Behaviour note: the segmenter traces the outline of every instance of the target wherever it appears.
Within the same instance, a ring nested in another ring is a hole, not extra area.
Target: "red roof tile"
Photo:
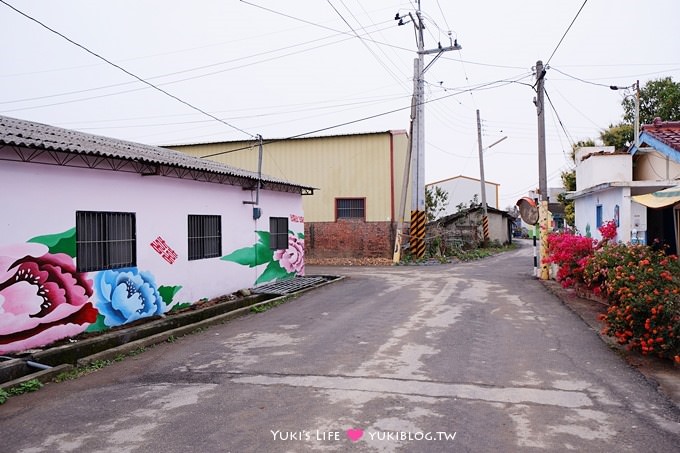
[[[660,118],[655,118],[653,124],[647,124],[642,126],[642,131],[650,135],[656,139],[676,150],[680,152],[680,121],[661,121]]]

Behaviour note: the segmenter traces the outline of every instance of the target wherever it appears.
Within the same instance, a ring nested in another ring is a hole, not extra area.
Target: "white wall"
[[[618,205],[618,212],[619,226],[617,232],[617,240],[625,242],[630,241],[630,233],[632,228],[631,213],[630,188],[626,187],[615,187],[590,195],[575,199],[575,217],[576,227],[580,234],[585,235],[589,231],[591,236],[596,239],[600,240],[601,236],[597,226],[596,219],[597,205],[602,206],[602,222],[604,223],[610,220],[614,220],[616,216],[616,208]]]
[[[590,156],[579,162],[576,168],[576,182],[578,191],[604,183],[611,182],[617,182],[632,181],[632,156],[628,154],[591,154]]]
[[[445,211],[440,214],[440,217],[448,215],[457,212],[456,206],[462,203],[469,206],[471,200],[477,195],[478,202],[481,203],[482,199],[481,190],[481,181],[472,179],[465,177],[457,177],[433,183],[427,185],[428,188],[439,187],[448,193],[448,203]],[[498,185],[493,183],[485,182],[487,205],[494,208],[499,209],[498,202]]]

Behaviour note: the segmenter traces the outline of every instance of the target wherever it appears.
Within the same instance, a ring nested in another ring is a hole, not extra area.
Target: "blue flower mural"
[[[148,272],[139,271],[135,268],[100,271],[95,277],[96,306],[103,317],[103,323],[108,327],[118,326],[135,321],[142,318],[163,314],[167,306],[159,292],[153,275]]]

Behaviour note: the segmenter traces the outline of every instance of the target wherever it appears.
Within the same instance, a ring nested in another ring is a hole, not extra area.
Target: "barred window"
[[[135,213],[109,212],[76,211],[76,255],[78,272],[86,272],[136,266],[136,222]]]
[[[188,260],[194,260],[217,257],[221,256],[221,245],[222,241],[221,232],[221,216],[217,215],[188,215]]]
[[[336,219],[365,219],[365,198],[340,198],[336,200]]]
[[[270,217],[270,249],[275,250],[284,250],[288,248],[288,217]]]

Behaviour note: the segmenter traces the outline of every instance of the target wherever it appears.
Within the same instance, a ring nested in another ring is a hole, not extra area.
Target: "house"
[[[308,259],[349,258],[363,258],[367,257],[392,258],[396,227],[401,215],[402,191],[408,144],[408,137],[405,131],[386,131],[368,133],[264,140],[261,167],[263,172],[285,180],[299,181],[310,187],[318,188],[312,196],[304,197],[303,204],[305,215],[305,252]],[[202,157],[253,171],[259,167],[258,144],[251,141],[222,142],[173,145],[167,146],[188,155]],[[407,190],[405,208],[407,222],[409,218],[411,193]]]
[[[462,210],[454,214],[442,217],[428,224],[428,235],[433,236],[442,236],[448,245],[462,244],[471,247],[475,247],[484,241],[482,222],[484,211],[483,207],[475,207]],[[515,219],[508,212],[489,207],[487,210],[489,226],[489,241],[504,244],[511,244]]]
[[[0,190],[3,208],[0,223],[0,354],[42,346],[80,333],[103,330],[166,313],[171,310],[266,282],[304,274],[304,217],[302,195],[313,193],[313,188],[194,157],[171,150],[73,131],[38,123],[0,116]]]
[[[680,178],[680,122],[664,122],[657,119],[653,124],[642,125],[639,145],[634,145],[624,152],[616,152],[613,147],[586,147],[576,151],[576,191],[567,196],[575,201],[575,220],[577,229],[583,234],[589,234],[600,240],[598,227],[608,220],[614,220],[618,227],[618,240],[626,242],[652,243],[659,240],[675,251],[679,250],[676,238],[678,226],[674,220],[676,213],[673,203],[659,208],[649,207],[635,201],[637,196],[647,194],[678,185]]]
[[[453,214],[459,210],[458,207],[462,205],[469,207],[472,200],[479,204],[482,200],[481,191],[481,180],[461,175],[427,184],[426,189],[434,190],[435,186],[443,190],[448,194],[448,202],[445,209],[439,216],[445,216]],[[492,208],[499,209],[499,193],[500,185],[489,181],[485,181],[485,187],[487,206]]]

